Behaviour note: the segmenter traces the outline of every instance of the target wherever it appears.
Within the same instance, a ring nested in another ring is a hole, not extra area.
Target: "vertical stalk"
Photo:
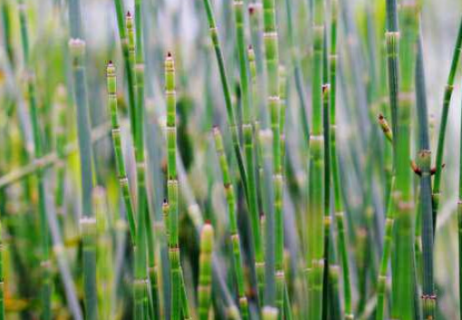
[[[233,269],[236,283],[240,309],[243,319],[245,320],[249,319],[248,301],[245,294],[244,279],[244,273],[242,264],[241,243],[237,225],[236,210],[236,198],[233,185],[231,181],[228,163],[225,155],[222,137],[219,130],[216,126],[213,131],[216,150],[219,160],[226,197],[228,208],[230,236],[232,245],[233,261]]]
[[[392,176],[391,189],[388,196],[388,200],[385,221],[385,230],[383,250],[380,265],[378,281],[377,292],[377,297],[376,320],[385,320],[385,301],[387,289],[387,279],[388,267],[390,259],[393,242],[393,230],[396,210],[395,206],[396,202],[394,198],[396,197],[394,186],[394,176]]]
[[[40,255],[41,263],[42,282],[41,286],[41,310],[43,319],[51,319],[51,299],[52,287],[50,275],[50,269],[51,265],[49,243],[49,230],[47,222],[45,200],[44,173],[43,169],[38,169],[37,174],[38,204],[40,231],[40,239],[41,251]],[[33,136],[34,148],[34,156],[36,160],[43,156],[43,146],[38,113],[36,92],[35,77],[30,62],[30,57],[28,27],[28,22],[26,12],[27,7],[23,0],[18,0],[20,28],[21,32],[21,41],[24,60],[26,71],[27,89]]]
[[[199,317],[200,320],[207,320],[209,317],[209,311],[211,303],[211,289],[212,267],[212,255],[214,244],[214,230],[212,225],[205,223],[201,231],[200,242],[199,271],[200,269],[198,289]]]
[[[283,179],[282,166],[281,143],[281,133],[280,122],[281,114],[279,89],[279,55],[275,0],[263,0],[263,9],[264,13],[263,18],[265,61],[267,76],[266,83],[267,81],[268,95],[267,100],[270,117],[271,128],[273,135],[273,177],[274,199],[275,235],[275,252],[276,304],[281,320],[284,316],[283,311],[283,307],[285,283],[284,267],[283,263],[284,257],[284,223],[282,207],[283,203]]]
[[[239,138],[235,115],[233,109],[230,89],[225,67],[223,55],[213,11],[210,0],[204,0],[204,4],[208,22],[210,35],[213,45],[218,65],[220,76],[226,107],[228,124],[230,128],[232,141],[241,179],[243,183],[244,190],[247,200],[249,199],[249,192],[247,184],[247,178],[242,155],[239,144]]]
[[[440,188],[443,165],[444,147],[446,130],[449,108],[454,87],[454,80],[460,58],[460,53],[462,49],[462,19],[459,25],[457,38],[453,53],[450,70],[444,92],[440,128],[438,136],[438,140],[436,156],[436,171],[434,177],[432,193],[433,224],[433,231],[434,233],[437,219],[437,214],[439,206],[440,194]]]
[[[96,220],[93,213],[92,204],[93,183],[92,162],[92,151],[90,129],[90,124],[86,83],[86,72],[85,61],[86,49],[81,23],[81,9],[79,0],[70,0],[69,5],[70,35],[71,39],[69,44],[72,58],[74,87],[75,100],[77,105],[77,116],[78,138],[80,157],[82,192],[82,207],[83,213],[80,223],[82,228],[83,238],[83,257],[85,318],[89,320],[97,319],[96,264],[95,237],[94,238]]]
[[[343,282],[344,314],[343,319],[354,319],[352,311],[350,273],[346,235],[345,214],[342,197],[341,185],[339,167],[339,158],[337,153],[336,140],[337,129],[336,124],[336,102],[337,66],[338,57],[337,52],[337,34],[338,12],[338,1],[334,0],[331,5],[331,23],[330,46],[329,62],[330,92],[330,146],[331,166],[334,200],[335,217],[337,232],[337,242],[339,254],[339,258],[341,265]]]
[[[418,13],[417,4],[411,0],[402,2],[400,9],[400,16],[402,25],[401,32],[401,41],[399,50],[401,78],[399,99],[398,120],[394,137],[396,155],[396,190],[398,194],[396,228],[398,241],[396,261],[396,293],[393,297],[393,317],[403,320],[413,319],[414,313],[413,253],[414,237],[414,204],[412,190],[412,172],[409,167],[408,161],[410,157],[411,143],[411,115],[415,97],[414,88],[415,64],[418,23]]]
[[[128,13],[126,19],[128,32],[129,44],[129,52],[131,56],[131,60],[135,59],[134,67],[135,81],[136,104],[135,113],[135,155],[137,170],[137,190],[138,188],[137,207],[138,220],[137,227],[136,259],[135,270],[135,314],[137,319],[148,317],[148,306],[152,308],[148,295],[147,252],[149,247],[147,244],[147,232],[148,228],[152,228],[150,221],[149,210],[147,202],[146,183],[146,168],[144,150],[144,80],[144,56],[142,30],[143,29],[142,18],[142,0],[135,0],[135,29],[136,51],[133,42],[130,21],[130,16]]]
[[[324,235],[323,243],[324,249],[323,257],[324,261],[323,279],[322,306],[322,319],[326,319],[327,314],[329,291],[329,285],[330,245],[331,233],[330,235],[331,225],[331,196],[331,181],[330,134],[330,112],[329,108],[330,98],[330,91],[328,58],[327,37],[325,33],[323,48],[323,76],[322,93],[323,115],[324,150],[324,161],[325,165],[324,170],[324,217],[323,221]]]
[[[174,60],[169,52],[165,61],[165,80],[167,107],[167,165],[168,187],[167,191],[169,206],[169,237],[168,241],[169,249],[169,254],[171,266],[171,281],[172,287],[171,314],[173,320],[179,320],[181,307],[181,268],[180,261],[179,236],[178,201],[178,185],[176,163],[177,146],[176,115],[175,69]]]
[[[112,138],[116,161],[116,167],[119,184],[122,194],[128,221],[130,234],[133,245],[135,244],[136,234],[136,229],[134,213],[129,184],[126,172],[126,169],[121,140],[121,132],[118,117],[118,110],[116,92],[117,94],[116,69],[110,60],[107,66],[107,86],[108,104],[111,116],[112,134]]]
[[[124,7],[123,0],[114,0],[114,4],[115,8],[119,34],[124,62],[125,73],[127,81],[128,100],[129,104],[131,129],[133,140],[136,130],[136,112],[135,108],[136,106],[134,84],[135,82],[133,68],[134,68],[133,61],[130,57],[130,52],[129,39],[127,35],[128,28],[124,15]]]
[[[321,319],[322,312],[323,268],[324,268],[323,253],[324,245],[322,240],[324,231],[323,221],[324,213],[324,169],[325,165],[324,156],[324,148],[322,90],[323,51],[324,41],[324,2],[321,0],[316,0],[314,4],[313,38],[312,101],[312,122],[310,140],[309,186],[308,226],[309,238],[307,258],[309,285],[311,289],[310,306],[312,319],[317,320]]]
[[[423,271],[422,291],[423,309],[423,315],[425,320],[431,320],[435,319],[436,313],[436,299],[433,276],[433,249],[434,251],[433,227],[431,179],[431,160],[430,141],[428,131],[428,124],[427,105],[425,93],[425,79],[423,59],[423,51],[422,36],[419,31],[415,79],[416,83],[417,109],[419,138],[420,153],[419,151],[417,165],[420,170],[420,213],[422,221],[421,225],[422,235]]]
[[[244,13],[244,2],[241,0],[234,0],[233,3],[236,34],[238,56],[239,60],[239,66],[242,95],[243,124],[242,128],[244,139],[244,151],[247,179],[246,183],[248,188],[248,206],[250,213],[253,246],[255,250],[255,267],[257,275],[257,281],[259,284],[264,283],[264,261],[260,228],[259,225],[259,211],[257,199],[256,173],[254,145],[254,133],[252,125],[252,102],[249,90],[249,75],[246,45],[245,40]]]
[[[96,277],[95,271],[96,267],[96,257],[94,237],[94,228],[96,223],[92,208],[92,191],[93,187],[92,174],[92,154],[90,138],[90,129],[86,88],[85,63],[85,42],[80,39],[71,39],[70,43],[71,51],[73,56],[74,78],[75,91],[77,106],[77,120],[81,168],[82,190],[82,204],[83,214],[80,222],[82,228],[84,245],[83,270],[84,270],[86,318],[91,319],[97,319],[97,314]]]

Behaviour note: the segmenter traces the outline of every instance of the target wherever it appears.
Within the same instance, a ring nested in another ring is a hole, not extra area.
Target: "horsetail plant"
[[[337,243],[339,258],[341,264],[343,284],[344,309],[344,319],[352,320],[354,317],[352,311],[351,292],[350,273],[345,225],[345,214],[342,197],[341,185],[339,167],[339,161],[337,149],[337,119],[336,115],[337,71],[337,62],[338,58],[337,51],[337,34],[338,12],[338,1],[334,0],[331,5],[331,18],[329,68],[330,88],[329,102],[330,106],[329,112],[330,114],[330,155],[331,159],[330,163],[331,167],[332,180],[334,200],[334,213],[337,231]]]
[[[198,290],[199,318],[201,320],[205,320],[209,319],[209,313],[211,293],[212,264],[212,256],[214,244],[214,230],[211,224],[206,223],[202,228],[200,240],[200,246],[199,269],[200,269],[199,278]]]
[[[167,169],[168,185],[167,189],[169,208],[169,239],[168,243],[169,247],[169,253],[171,268],[171,288],[172,292],[171,301],[171,311],[172,319],[176,320],[180,319],[181,303],[182,272],[180,262],[179,233],[178,204],[178,184],[176,164],[177,145],[176,116],[176,103],[175,80],[175,68],[173,56],[168,52],[165,62],[165,91],[167,107]]]
[[[49,230],[47,222],[45,200],[45,196],[46,192],[44,184],[45,173],[41,168],[36,173],[37,179],[37,186],[39,198],[38,209],[39,213],[41,250],[41,260],[42,278],[41,297],[42,319],[51,319],[51,305],[52,285],[50,277],[50,271],[51,265],[49,243]],[[28,27],[28,22],[26,14],[26,6],[23,0],[18,0],[19,10],[19,16],[21,32],[21,41],[23,54],[27,75],[27,89],[29,100],[29,105],[33,135],[34,149],[34,157],[36,160],[41,158],[43,155],[44,146],[42,142],[42,135],[40,127],[34,74],[30,62],[29,42]]]
[[[307,271],[309,291],[310,313],[312,319],[317,320],[321,319],[322,301],[324,258],[324,245],[322,241],[324,230],[323,224],[324,210],[324,169],[325,165],[324,158],[323,112],[322,99],[323,92],[322,87],[324,32],[324,2],[321,0],[315,0],[314,5],[313,36],[312,102],[312,121],[310,139],[310,153],[308,197],[309,204],[308,211],[308,231],[309,229],[307,260]]]
[[[124,201],[131,239],[133,244],[135,243],[136,235],[136,230],[135,219],[128,178],[127,178],[125,161],[122,149],[121,132],[118,118],[117,95],[117,89],[116,70],[114,65],[111,60],[107,66],[107,84],[108,104],[111,116],[112,134],[113,145],[115,154],[117,174],[122,195]]]
[[[411,141],[411,109],[414,104],[414,96],[415,59],[417,50],[418,19],[419,15],[417,5],[414,1],[406,1],[401,4],[400,10],[401,24],[401,37],[399,50],[400,70],[401,74],[398,115],[396,133],[394,137],[396,152],[395,157],[400,160],[396,162],[396,190],[398,194],[396,227],[399,240],[396,250],[396,265],[399,269],[395,270],[396,278],[394,282],[396,286],[396,293],[393,297],[393,308],[392,317],[407,320],[413,319],[414,314],[413,301],[414,303],[413,265],[414,253],[413,249],[414,221],[414,205],[412,191],[412,173],[407,162],[402,159],[410,159]]]
[[[93,162],[87,92],[85,59],[86,53],[86,45],[82,35],[83,35],[81,23],[81,9],[79,0],[72,0],[69,4],[69,16],[71,31],[70,35],[71,39],[69,43],[72,58],[74,89],[74,94],[77,107],[77,116],[78,136],[81,171],[82,193],[82,208],[83,212],[80,222],[83,238],[83,263],[84,277],[85,299],[85,317],[90,320],[97,319],[96,263],[95,237],[96,221],[92,208],[93,178],[92,162]]]
[[[284,248],[284,237],[283,200],[283,178],[282,165],[281,142],[281,132],[280,123],[281,113],[279,88],[279,59],[278,36],[276,21],[276,9],[274,0],[263,0],[263,7],[264,15],[263,20],[265,61],[267,76],[266,82],[268,87],[267,105],[270,116],[271,129],[273,133],[273,169],[274,207],[275,227],[274,231],[275,235],[275,268],[276,290],[276,305],[279,311],[279,316],[283,318],[283,305],[285,285],[285,279],[283,262]]]
[[[229,225],[229,229],[232,246],[233,258],[232,256],[234,274],[236,283],[239,301],[239,305],[243,320],[249,319],[248,301],[245,294],[244,279],[244,273],[242,264],[241,243],[240,237],[238,232],[236,212],[236,202],[234,188],[230,178],[230,173],[223,144],[223,140],[219,130],[216,126],[213,131],[215,146],[219,161],[220,166],[222,173],[223,184],[225,189],[226,199],[228,205]]]
[[[132,131],[132,138],[134,139],[136,128],[136,113],[135,106],[136,108],[135,92],[134,57],[131,56],[134,55],[133,26],[133,22],[129,19],[131,19],[129,11],[124,18],[124,7],[123,0],[114,0],[118,28],[124,61],[124,65],[127,81],[127,90],[129,99],[131,127]]]
[[[422,221],[422,228],[423,275],[422,280],[423,319],[435,319],[436,313],[436,297],[434,285],[433,259],[434,243],[433,235],[434,235],[433,227],[431,179],[431,161],[430,140],[428,130],[428,124],[427,105],[425,93],[425,80],[423,58],[423,47],[421,34],[419,34],[417,52],[416,69],[415,74],[416,88],[419,141],[420,150],[417,156],[417,163],[418,171],[416,172],[420,177],[420,195],[419,199],[420,205],[420,214]]]
[[[438,135],[438,140],[435,163],[436,161],[436,169],[432,189],[432,199],[433,221],[433,231],[435,232],[438,211],[440,199],[440,187],[442,174],[442,170],[444,166],[443,161],[446,130],[449,108],[454,87],[454,82],[458,64],[460,59],[460,53],[462,49],[462,21],[461,19],[459,26],[456,42],[454,49],[449,73],[444,92],[440,127]]]
[[[259,211],[257,197],[256,174],[254,143],[254,136],[251,116],[252,102],[250,92],[250,86],[247,53],[245,41],[244,8],[244,2],[241,0],[234,0],[233,2],[236,37],[242,93],[242,99],[243,120],[242,129],[244,140],[244,153],[246,170],[248,198],[248,208],[249,208],[252,226],[253,246],[255,249],[255,266],[259,287],[264,281],[264,270],[265,270],[263,253],[261,236],[261,232],[259,226]]]
[[[203,0],[209,26],[210,37],[214,48],[219,70],[221,83],[225,101],[228,124],[230,128],[232,141],[241,179],[243,183],[246,199],[249,199],[249,193],[247,183],[247,177],[245,169],[244,162],[239,144],[238,128],[237,127],[235,115],[232,103],[230,87],[227,75],[221,46],[212,6],[210,0]]]

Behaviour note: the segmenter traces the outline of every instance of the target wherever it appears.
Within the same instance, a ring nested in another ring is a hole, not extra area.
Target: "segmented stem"
[[[281,130],[280,125],[281,113],[279,88],[279,58],[278,37],[276,19],[276,9],[274,0],[263,0],[263,18],[264,34],[263,34],[265,53],[265,62],[267,74],[266,82],[268,89],[268,94],[267,101],[270,117],[271,129],[273,133],[273,181],[274,195],[275,239],[276,302],[279,312],[279,317],[283,318],[283,306],[285,283],[285,279],[283,262],[284,248],[284,223],[282,207],[283,201],[283,179],[282,166],[281,143]]]
[[[115,154],[117,175],[125,206],[127,218],[128,219],[130,234],[133,244],[135,244],[136,236],[136,229],[134,213],[128,178],[126,173],[126,169],[121,140],[121,132],[118,117],[117,92],[116,69],[112,62],[109,62],[107,66],[107,86],[108,104],[111,116],[112,134],[113,145]]]
[[[259,269],[264,263],[260,226],[259,225],[259,211],[257,199],[256,172],[254,146],[254,134],[252,125],[251,112],[252,105],[249,90],[249,82],[247,58],[247,53],[245,41],[244,14],[244,2],[241,0],[234,0],[233,3],[236,34],[239,63],[240,78],[242,93],[242,99],[243,121],[242,130],[244,138],[244,151],[247,179],[246,183],[248,188],[248,204],[251,220],[253,245],[255,253],[255,262],[257,273]],[[259,282],[264,281],[257,274],[257,278]]]
[[[238,232],[236,212],[236,198],[234,188],[231,179],[229,168],[224,149],[222,137],[219,130],[216,126],[213,131],[216,149],[222,174],[223,183],[225,190],[226,200],[228,205],[229,225],[233,256],[233,267],[237,288],[240,309],[243,319],[245,320],[249,318],[248,301],[245,292],[244,275],[241,248],[241,240]]]
[[[209,317],[209,311],[211,303],[211,289],[212,267],[212,255],[214,244],[214,230],[212,225],[205,223],[201,231],[200,244],[199,269],[200,270],[199,277],[198,291],[199,315],[199,320],[207,320]]]
[[[413,319],[414,313],[414,278],[413,273],[414,217],[414,204],[412,192],[412,172],[409,167],[408,161],[410,157],[411,143],[411,117],[415,96],[414,90],[415,62],[417,44],[418,16],[417,4],[412,0],[401,3],[400,12],[402,24],[401,41],[399,50],[400,56],[400,70],[401,74],[397,130],[394,136],[395,145],[396,173],[396,190],[398,194],[396,227],[399,244],[397,248],[395,277],[396,293],[393,297],[393,317],[403,320]]]
[[[239,144],[239,137],[231,96],[231,91],[230,91],[228,78],[226,72],[223,55],[217,28],[213,11],[210,0],[204,0],[204,4],[208,22],[210,35],[214,49],[218,65],[225,102],[227,115],[227,119],[231,132],[232,141],[241,179],[243,183],[244,191],[247,199],[249,199],[249,193],[247,183],[248,179],[246,173],[243,159]]]
[[[133,26],[129,27],[128,24],[133,21],[128,21],[129,12],[127,15],[127,24],[124,15],[124,7],[123,0],[114,0],[117,21],[119,34],[124,62],[125,73],[127,81],[128,101],[129,102],[130,118],[132,137],[134,140],[136,129],[136,115],[135,117],[136,110],[135,91],[134,60],[131,56],[131,54],[134,54],[133,30]],[[131,45],[129,37],[131,37]],[[131,29],[131,36],[129,30]]]
[[[457,38],[453,53],[450,70],[444,92],[440,126],[440,129],[438,135],[438,142],[436,156],[436,171],[434,177],[432,193],[433,224],[433,231],[434,233],[437,219],[437,214],[439,206],[440,194],[440,189],[443,165],[444,147],[447,122],[449,112],[449,108],[454,87],[454,80],[460,58],[460,53],[462,49],[462,21],[461,19],[459,26]]]

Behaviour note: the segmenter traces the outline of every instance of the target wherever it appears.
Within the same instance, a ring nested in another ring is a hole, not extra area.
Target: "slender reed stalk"
[[[341,264],[343,284],[344,312],[343,319],[354,319],[352,311],[350,272],[345,226],[345,213],[343,204],[339,168],[339,159],[337,151],[336,134],[337,136],[336,115],[336,104],[337,62],[338,58],[337,51],[337,32],[338,10],[338,0],[333,0],[331,10],[331,29],[329,62],[330,92],[330,145],[331,167],[333,188],[335,217],[337,232],[337,243],[339,254],[339,259]]]
[[[460,58],[460,53],[462,49],[462,21],[461,19],[459,26],[456,42],[454,49],[449,73],[444,92],[440,126],[438,136],[438,140],[436,156],[436,171],[434,176],[432,192],[433,227],[433,231],[434,233],[437,220],[437,216],[440,199],[440,189],[442,173],[442,170],[444,166],[443,162],[444,150],[445,136],[450,103],[454,87],[454,80]]]
[[[428,131],[428,124],[427,105],[425,93],[425,79],[423,59],[423,52],[422,35],[419,34],[418,42],[416,68],[415,78],[416,83],[417,109],[420,150],[417,157],[417,163],[420,173],[420,195],[419,199],[420,207],[422,238],[423,268],[422,288],[423,316],[424,320],[431,320],[435,319],[436,313],[436,297],[433,276],[433,253],[434,249],[433,242],[433,227],[431,179],[431,160],[430,141]]]
[[[198,296],[199,320],[206,320],[209,318],[209,314],[211,302],[211,289],[212,267],[212,255],[214,244],[214,230],[212,225],[205,223],[201,231],[200,244],[199,269],[200,269],[199,277],[198,292]]]
[[[77,121],[81,171],[82,193],[82,210],[83,212],[80,223],[83,235],[83,257],[85,318],[89,320],[97,319],[96,263],[95,236],[95,229],[96,221],[94,216],[92,200],[93,186],[92,153],[88,104],[85,61],[86,49],[81,22],[81,9],[79,0],[70,0],[69,5],[70,35],[71,39],[69,43],[72,59],[74,88],[74,92],[77,109]]]
[[[328,57],[327,38],[325,34],[323,48],[323,76],[322,93],[323,115],[324,150],[324,202],[324,212],[323,227],[324,239],[323,243],[324,249],[323,257],[324,261],[323,279],[322,306],[322,319],[326,319],[327,315],[329,288],[329,284],[330,246],[331,232],[330,234],[332,220],[331,215],[331,177],[330,136],[330,112],[329,108],[330,100],[330,91]]]
[[[396,165],[396,191],[398,192],[396,228],[399,241],[397,248],[395,277],[396,293],[393,297],[393,311],[392,316],[398,319],[407,320],[414,319],[414,281],[413,270],[414,220],[414,204],[412,192],[412,173],[407,162],[410,158],[411,142],[411,109],[414,104],[415,95],[414,90],[415,64],[418,28],[418,13],[417,4],[413,1],[402,2],[400,9],[401,25],[401,36],[399,52],[400,56],[400,67],[401,75],[399,100],[398,121],[394,138],[396,152],[395,156],[397,160]]]
[[[223,55],[218,33],[218,30],[216,25],[215,18],[210,0],[204,0],[204,4],[208,22],[210,35],[213,45],[219,69],[221,83],[225,101],[228,124],[230,128],[232,141],[241,179],[243,183],[244,191],[247,199],[249,199],[249,192],[247,184],[248,179],[246,173],[243,159],[239,143],[239,138],[237,125],[233,107],[232,104],[231,93],[225,67]]]
[[[241,101],[242,101],[243,119],[242,131],[244,138],[244,152],[246,169],[248,194],[248,204],[252,229],[253,246],[255,249],[255,267],[257,275],[257,282],[260,284],[264,283],[264,259],[262,246],[261,233],[259,223],[259,211],[257,197],[256,172],[254,144],[254,133],[252,125],[252,102],[250,92],[248,63],[247,56],[247,47],[245,43],[244,4],[243,0],[234,0],[233,3],[237,47],[239,62],[239,70],[242,94]]]
[[[134,213],[128,178],[127,178],[125,162],[122,147],[120,127],[118,117],[117,97],[116,94],[117,92],[116,71],[115,67],[111,61],[107,64],[107,85],[108,105],[110,109],[112,130],[112,138],[116,161],[116,167],[119,184],[122,194],[125,206],[131,239],[133,244],[135,244],[136,234],[136,229]]]
[[[129,20],[128,17],[124,17],[124,7],[123,0],[114,0],[114,4],[116,12],[117,23],[124,61],[125,75],[126,75],[127,83],[128,98],[130,110],[130,121],[132,133],[133,140],[135,135],[136,129],[136,113],[135,86],[134,65],[134,58],[133,60],[130,55],[134,53],[134,46],[130,47],[130,41],[132,46],[134,44],[133,39],[133,33],[130,35],[129,30],[133,31],[133,26],[129,27],[125,19]],[[129,13],[126,14],[129,16]]]
[[[387,287],[387,279],[388,267],[390,259],[392,249],[393,241],[393,233],[395,216],[396,206],[396,199],[397,195],[394,188],[394,177],[392,177],[391,185],[391,189],[389,195],[385,220],[385,230],[383,251],[380,264],[377,291],[377,297],[376,320],[385,320],[385,302]]]
[[[322,301],[324,257],[324,245],[322,240],[324,232],[323,220],[324,214],[324,172],[325,168],[324,153],[323,117],[322,88],[322,82],[324,34],[324,2],[321,0],[316,0],[314,4],[313,37],[312,102],[312,120],[310,140],[310,152],[308,198],[309,203],[308,212],[308,251],[306,256],[308,269],[309,286],[311,291],[311,296],[309,297],[312,319],[317,320],[321,319],[322,313]]]
[[[399,79],[398,48],[400,39],[399,38],[398,24],[397,5],[396,0],[386,0],[386,35],[385,33],[386,40],[387,62],[388,66],[388,76],[389,94],[391,114],[392,130],[393,135],[396,135],[397,131],[398,117],[398,101]],[[394,162],[396,162],[396,158],[394,158]],[[396,156],[396,151],[393,155]]]
[[[135,30],[136,50],[133,43],[130,21],[130,15],[127,13],[126,19],[128,34],[130,59],[137,61],[131,66],[134,66],[136,103],[135,114],[136,123],[135,132],[135,155],[137,170],[137,212],[138,216],[137,231],[136,255],[135,278],[135,317],[139,320],[148,316],[149,308],[153,309],[150,301],[148,292],[147,251],[151,247],[147,245],[147,230],[151,228],[149,210],[147,201],[146,182],[146,168],[144,150],[144,107],[145,103],[144,90],[144,52],[143,47],[142,0],[135,0]]]
[[[165,81],[167,105],[167,165],[168,187],[167,191],[169,206],[169,254],[171,266],[172,299],[171,304],[171,311],[172,319],[176,320],[180,319],[181,301],[181,274],[180,255],[179,242],[178,195],[178,185],[176,163],[177,146],[176,115],[175,69],[174,60],[169,52],[165,60]]]
[[[105,204],[105,191],[100,186],[93,189],[93,199],[96,222],[95,228],[96,244],[97,258],[98,304],[98,313],[102,319],[109,319],[111,316],[111,304],[112,300],[107,297],[110,297],[113,290],[112,286],[113,282],[112,251],[112,247],[111,238],[109,233],[110,223],[107,208]]]
[[[233,265],[234,275],[236,283],[240,309],[243,319],[245,320],[249,319],[248,301],[245,294],[244,277],[241,249],[241,240],[238,232],[236,212],[236,198],[233,185],[231,180],[228,163],[226,157],[223,144],[223,140],[219,130],[216,126],[213,131],[216,149],[222,173],[223,184],[225,189],[226,198],[228,206],[229,224],[230,238],[231,238],[233,257]]]
[[[282,206],[283,204],[283,178],[282,165],[281,142],[281,130],[280,125],[281,113],[279,88],[279,59],[278,36],[276,20],[276,13],[275,0],[263,0],[263,6],[264,16],[263,20],[265,57],[265,61],[267,76],[266,82],[268,89],[267,105],[270,116],[271,129],[273,133],[273,181],[274,195],[275,239],[276,303],[279,313],[280,318],[284,318],[283,309],[285,279],[283,262],[284,250],[284,223]]]
[[[45,197],[46,191],[44,187],[44,170],[37,170],[37,186],[39,198],[38,208],[39,214],[40,232],[41,254],[40,252],[42,278],[41,291],[41,317],[44,319],[51,319],[52,315],[51,306],[51,302],[52,286],[50,276],[50,269],[51,265],[49,243],[49,230],[46,215]],[[29,39],[28,28],[28,21],[26,11],[27,7],[23,0],[19,0],[19,16],[21,35],[21,41],[24,60],[26,70],[27,90],[33,136],[34,148],[34,158],[38,159],[42,157],[44,148],[40,126],[35,83],[35,78],[30,61]]]

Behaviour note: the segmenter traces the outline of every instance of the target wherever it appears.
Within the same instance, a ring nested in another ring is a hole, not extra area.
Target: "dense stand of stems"
[[[248,206],[250,213],[250,217],[252,228],[253,247],[255,248],[255,267],[257,275],[257,282],[260,284],[264,283],[264,261],[261,236],[259,224],[259,211],[257,197],[255,154],[254,149],[254,132],[252,124],[252,102],[250,90],[249,72],[247,54],[247,47],[245,42],[244,7],[244,2],[241,0],[234,0],[233,2],[236,37],[239,65],[239,72],[242,95],[241,102],[242,100],[243,120],[242,129],[244,140],[244,151],[246,171],[248,196]]]
[[[130,110],[130,121],[132,133],[133,140],[135,135],[136,130],[136,126],[135,107],[136,107],[134,85],[135,81],[133,59],[130,58],[130,54],[129,35],[124,14],[125,13],[124,8],[123,0],[114,0],[114,4],[116,12],[117,23],[124,61],[125,74],[127,81],[127,85],[128,99]]]
[[[248,300],[245,294],[244,274],[242,262],[241,243],[240,237],[238,232],[236,210],[236,198],[233,184],[231,180],[228,163],[226,157],[224,149],[222,136],[218,128],[214,128],[213,134],[214,134],[215,147],[217,152],[222,173],[223,184],[225,189],[226,199],[228,205],[229,225],[229,229],[232,246],[233,258],[232,256],[234,274],[236,283],[240,309],[243,320],[249,319]]]
[[[214,49],[219,69],[220,77],[225,101],[228,124],[230,128],[234,151],[238,166],[241,179],[242,180],[246,198],[249,199],[249,195],[247,183],[248,182],[241,150],[239,144],[239,138],[234,109],[232,104],[231,93],[229,85],[229,81],[227,75],[221,46],[217,27],[213,10],[210,0],[204,0],[204,4],[208,22],[210,35]]]
[[[41,297],[42,319],[51,319],[51,303],[52,285],[50,277],[50,269],[51,265],[49,245],[49,230],[46,215],[45,197],[46,191],[44,185],[44,170],[38,170],[37,173],[38,205],[40,227],[41,257],[42,279]],[[35,79],[30,62],[28,26],[28,22],[24,0],[19,0],[19,16],[21,35],[21,41],[24,60],[26,71],[26,79],[33,136],[34,148],[34,158],[38,159],[42,157],[44,147],[42,141],[42,135],[40,127],[40,123],[37,102]]]

